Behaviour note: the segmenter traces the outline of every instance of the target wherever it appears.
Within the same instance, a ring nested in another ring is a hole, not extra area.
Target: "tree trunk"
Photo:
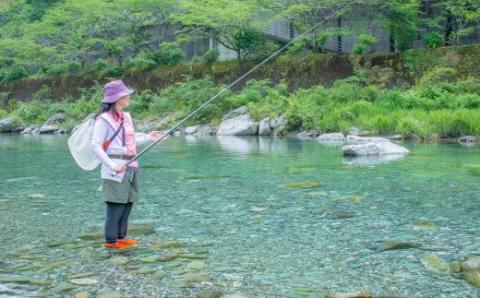
[[[340,53],[342,53],[342,37],[343,36],[339,35],[337,37],[337,51]],[[342,21],[341,17],[338,17],[337,22],[337,27],[340,29],[342,25]]]

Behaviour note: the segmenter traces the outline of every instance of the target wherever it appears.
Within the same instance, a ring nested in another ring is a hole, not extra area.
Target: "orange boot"
[[[125,249],[129,247],[130,246],[123,243],[117,241],[113,243],[109,242],[104,243],[104,247],[111,249]]]
[[[121,243],[129,246],[133,245],[138,244],[138,240],[130,239],[116,239],[117,243]]]

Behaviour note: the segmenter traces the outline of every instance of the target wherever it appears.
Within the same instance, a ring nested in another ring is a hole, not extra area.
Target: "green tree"
[[[211,38],[228,49],[235,51],[238,59],[241,60],[252,55],[253,50],[265,42],[262,32],[266,27],[265,17],[268,12],[261,6],[262,2],[255,0],[234,1],[228,0],[180,0],[180,10],[172,15],[172,20],[176,21],[182,24],[185,28],[180,32],[183,37],[187,36],[199,39]]]

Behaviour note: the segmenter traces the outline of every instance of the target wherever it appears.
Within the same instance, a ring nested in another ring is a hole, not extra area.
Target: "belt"
[[[110,158],[114,159],[129,160],[133,158],[135,156],[133,155],[120,155],[112,154],[107,156],[111,157]]]

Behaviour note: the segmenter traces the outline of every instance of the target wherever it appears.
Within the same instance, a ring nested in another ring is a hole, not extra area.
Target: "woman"
[[[127,239],[128,218],[133,205],[138,199],[139,194],[138,183],[138,162],[134,161],[125,167],[126,162],[136,155],[136,146],[151,141],[158,140],[161,136],[157,130],[136,138],[131,115],[123,110],[129,105],[129,97],[134,91],[126,87],[120,79],[106,84],[104,88],[104,97],[97,115],[92,140],[92,149],[101,161],[101,177],[103,181],[103,197],[107,207],[105,227],[105,248],[124,249],[139,242],[137,240]]]

